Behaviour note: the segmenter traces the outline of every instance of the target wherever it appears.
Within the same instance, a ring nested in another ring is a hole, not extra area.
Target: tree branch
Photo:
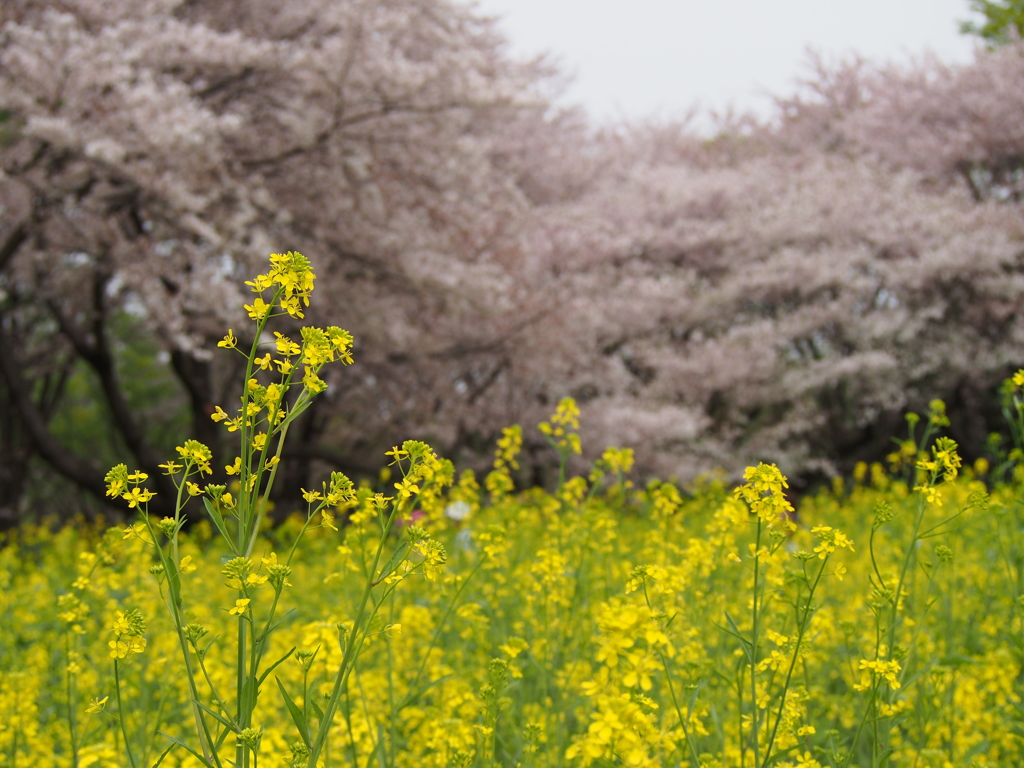
[[[20,247],[26,240],[28,236],[28,228],[23,220],[10,233],[0,246],[0,270],[3,270]]]
[[[322,461],[347,474],[354,475],[375,476],[380,468],[355,462],[348,456],[341,452],[322,445],[299,445],[293,444],[286,447],[282,455],[283,459],[314,460]]]
[[[18,363],[10,352],[13,347],[0,324],[0,370],[6,381],[13,400],[17,407],[18,415],[39,455],[60,474],[84,490],[100,499],[105,500],[105,489],[103,481],[103,470],[96,464],[80,457],[65,448],[49,431],[46,421],[31,396],[28,385],[22,377]]]
[[[152,477],[158,493],[166,497],[174,497],[176,488],[158,469],[162,459],[148,442],[141,427],[137,421],[119,383],[114,361],[107,339],[105,290],[110,277],[103,269],[95,273],[93,284],[93,339],[90,345],[53,302],[48,305],[64,334],[68,337],[77,352],[93,370],[98,379],[115,426],[144,471]]]

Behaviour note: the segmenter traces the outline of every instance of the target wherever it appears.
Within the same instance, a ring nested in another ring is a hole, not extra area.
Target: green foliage
[[[961,33],[977,35],[987,41],[990,47],[1002,45],[1013,39],[1024,36],[1024,0],[970,0],[971,9],[984,17],[985,21],[980,24],[974,21],[961,22]]]
[[[8,146],[14,143],[18,139],[19,122],[15,113],[6,109],[0,109],[0,148]]]
[[[161,347],[140,321],[129,313],[121,312],[116,315],[110,325],[112,340],[111,346],[120,383],[126,399],[144,430],[147,441],[166,455],[188,433],[189,413],[180,383],[173,374],[165,353],[161,355]],[[68,380],[56,411],[50,423],[51,433],[74,453],[92,458],[107,467],[121,460],[129,452],[119,432],[113,427],[107,404],[94,371],[83,360],[78,360]]]

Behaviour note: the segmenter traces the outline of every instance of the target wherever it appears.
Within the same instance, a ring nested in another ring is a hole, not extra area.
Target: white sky
[[[809,46],[830,61],[856,53],[872,61],[907,61],[929,50],[946,62],[969,62],[975,39],[959,34],[959,22],[972,17],[967,0],[477,0],[478,11],[501,18],[500,28],[509,39],[513,56],[529,56],[546,51],[554,54],[564,71],[576,76],[563,101],[583,104],[597,120],[682,117],[695,103],[705,111],[733,107],[767,116],[771,110],[770,94],[791,94],[799,78],[805,74]]]

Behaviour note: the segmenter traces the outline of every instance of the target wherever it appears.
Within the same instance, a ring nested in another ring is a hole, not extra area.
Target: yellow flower
[[[148,502],[155,494],[154,492],[136,487],[129,492],[123,494],[122,499],[129,501],[129,508],[136,508],[139,504]]]
[[[125,613],[119,611],[117,617],[115,620],[113,628],[116,635],[120,635],[127,634],[129,630],[129,624]]]
[[[145,530],[145,525],[142,523],[135,523],[125,528],[123,538],[125,540],[135,538],[143,539],[142,534]]]
[[[269,275],[257,275],[253,281],[245,281],[245,285],[251,286],[252,292],[259,293],[268,288],[273,284]]]
[[[797,755],[797,761],[796,768],[823,768],[820,762],[813,758],[811,752],[806,751],[801,755]]]
[[[321,511],[322,521],[322,525],[331,529],[338,532],[338,529],[334,523],[334,519],[332,515],[325,509]]]
[[[254,300],[253,305],[243,305],[243,308],[248,312],[248,316],[253,319],[258,321],[263,319],[268,313],[270,309],[270,306],[266,304],[262,298],[258,297]]]
[[[190,555],[186,555],[186,556],[182,558],[179,565],[179,569],[180,573],[188,573],[192,572],[196,570],[196,566],[192,564],[192,558]]]
[[[235,348],[237,344],[237,338],[233,334],[233,330],[230,328],[227,334],[217,345],[219,347],[231,349]]]
[[[303,384],[306,390],[313,394],[318,394],[326,390],[328,386],[326,382],[319,378],[312,367],[308,366],[304,367]]]
[[[237,599],[235,602],[235,607],[231,608],[229,612],[232,615],[242,616],[245,612],[252,599],[247,598],[242,599]]]
[[[111,650],[109,656],[114,659],[126,659],[129,655],[142,653],[145,649],[147,642],[144,637],[136,636],[126,636],[108,642],[108,646]]]
[[[755,467],[747,467],[744,473],[744,479],[748,482],[734,490],[734,497],[745,501],[750,509],[761,521],[771,527],[781,519],[789,522],[788,514],[795,510],[784,494],[789,484],[775,464],[767,465],[762,463]]]
[[[812,529],[812,533],[821,539],[820,543],[813,549],[820,559],[825,559],[839,548],[846,548],[854,552],[852,542],[846,535],[839,531],[828,526],[817,526]]]
[[[211,474],[211,469],[209,463],[212,458],[212,453],[207,446],[195,440],[190,439],[185,442],[184,446],[179,446],[175,449],[185,461],[193,463],[202,473]]]
[[[385,452],[385,456],[390,456],[394,457],[394,461],[390,462],[389,466],[398,463],[409,456],[406,450],[399,449],[396,445],[389,451]]]
[[[301,351],[301,347],[289,338],[275,331],[274,335],[276,340],[275,342],[277,351],[281,354],[287,356],[293,356],[298,355]]]
[[[398,491],[398,493],[402,500],[405,500],[409,498],[414,494],[420,492],[420,488],[408,476],[399,483],[395,483],[394,486]]]
[[[101,699],[94,697],[86,709],[86,713],[93,714],[98,713],[104,710],[106,703],[110,696],[106,696]]]
[[[228,475],[235,475],[240,474],[241,470],[241,457],[236,457],[232,465],[226,465],[225,470]]]
[[[859,663],[859,669],[869,671],[874,675],[884,678],[888,683],[891,689],[896,690],[900,688],[901,684],[898,678],[898,674],[901,670],[899,663],[894,660],[889,661],[879,660],[872,660],[862,659]],[[861,691],[865,688],[859,688]]]

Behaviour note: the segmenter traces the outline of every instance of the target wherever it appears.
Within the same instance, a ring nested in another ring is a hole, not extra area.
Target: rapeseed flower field
[[[688,766],[719,767],[988,766],[1021,764],[1024,678],[1024,512],[1020,475],[991,485],[985,460],[964,468],[938,400],[924,417],[909,416],[907,437],[884,465],[858,465],[853,478],[791,504],[785,476],[771,463],[749,468],[737,488],[711,477],[685,489],[668,482],[631,483],[631,450],[609,447],[586,476],[569,476],[569,459],[582,453],[577,405],[567,398],[540,428],[561,468],[557,488],[517,490],[513,481],[524,432],[509,426],[498,441],[493,470],[479,480],[414,440],[388,451],[379,483],[358,486],[339,473],[302,496],[308,510],[273,528],[266,523],[267,498],[289,423],[323,389],[322,366],[351,363],[351,337],[339,329],[304,329],[298,342],[265,329],[278,313],[301,318],[315,279],[304,256],[273,255],[269,272],[249,284],[258,297],[245,308],[256,325],[240,407],[213,416],[239,438],[240,455],[219,460],[233,484],[206,484],[215,461],[207,446],[188,440],[162,468],[178,490],[174,516],[152,517],[147,474],[119,464],[106,475],[108,493],[139,516],[128,526],[23,527],[6,535],[0,553],[0,756],[10,766],[310,766],[407,767]],[[1023,373],[1006,390],[1018,413]],[[230,331],[220,346],[235,352],[241,340]]]

